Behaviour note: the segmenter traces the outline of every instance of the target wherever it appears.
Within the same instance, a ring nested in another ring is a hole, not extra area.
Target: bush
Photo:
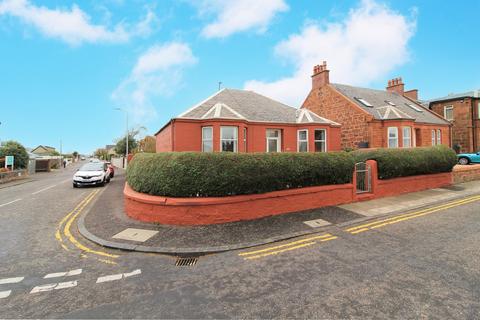
[[[377,161],[378,167],[378,179],[387,179],[407,176],[447,172],[451,172],[457,161],[456,153],[451,149],[445,146],[434,146],[436,147],[404,149],[381,149],[370,151],[363,151],[359,150],[352,152],[356,162],[359,162],[371,159]]]
[[[27,152],[23,145],[15,141],[6,141],[0,148],[0,158],[7,156],[14,156],[14,169],[23,169],[27,167],[29,157]]]
[[[139,192],[155,195],[178,197],[194,197],[221,196],[262,193],[279,190],[302,187],[349,183],[352,179],[354,166],[354,160],[352,156],[344,152],[336,153],[277,153],[273,154],[261,153],[250,154],[230,153],[175,153],[137,154],[129,164],[127,172],[127,181],[132,188]]]

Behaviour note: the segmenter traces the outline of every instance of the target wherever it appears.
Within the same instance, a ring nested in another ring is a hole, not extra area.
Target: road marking
[[[120,280],[124,278],[126,278],[137,275],[141,274],[141,269],[137,269],[129,273],[118,274],[103,276],[98,278],[96,282],[96,283],[100,283],[114,281]]]
[[[24,277],[13,277],[15,278],[10,278],[0,279],[0,285],[3,284],[19,283],[19,282],[23,281]]]
[[[480,196],[479,195],[459,200],[454,201],[434,207],[428,208],[414,212],[398,215],[390,218],[384,219],[361,225],[345,229],[345,231],[355,234],[389,225],[400,222],[434,213],[440,211],[466,204],[480,200]]]
[[[32,195],[35,195],[42,192],[52,188],[56,186],[58,186],[58,184],[56,184],[45,188],[32,193]]]
[[[68,238],[70,242],[76,246],[79,249],[86,253],[90,253],[102,256],[113,258],[118,258],[119,256],[120,255],[111,254],[101,251],[97,251],[89,248],[80,243],[71,233],[70,229],[73,222],[79,214],[81,214],[83,210],[99,191],[97,190],[93,195],[93,196],[88,199],[77,211],[74,215],[72,215],[68,221],[67,221],[63,230],[64,235]]]
[[[82,251],[82,257],[87,257],[84,253],[89,253],[93,254],[107,257],[112,258],[118,258],[120,255],[111,254],[101,251],[97,251],[87,247],[79,242],[72,234],[70,230],[73,223],[79,214],[81,214],[84,209],[90,202],[101,190],[94,190],[87,195],[74,209],[65,216],[62,219],[58,224],[57,229],[55,233],[55,238],[59,241],[61,246],[67,251],[69,251],[68,247],[63,243],[63,239],[62,235],[66,237],[74,246]],[[102,259],[96,259],[102,262],[109,264],[116,264],[116,262],[110,260]]]
[[[267,256],[274,255],[284,252],[294,250],[308,246],[315,244],[317,242],[308,242],[303,244],[291,247],[286,248],[281,250],[273,251],[257,255],[244,258],[246,260],[256,259],[259,258]]]
[[[298,244],[306,242],[313,240],[327,238],[333,236],[330,234],[326,234],[318,236],[312,237],[311,237],[291,242],[281,245],[270,247],[263,249],[247,252],[243,252],[238,255],[240,256],[244,256],[251,255],[264,252],[273,250]]]
[[[64,282],[49,284],[34,287],[30,292],[30,294],[41,292],[56,290],[69,288],[74,287],[78,285],[77,281],[67,281],[69,282]]]
[[[339,238],[336,236],[331,236],[331,237],[320,240],[322,242],[333,240]]]
[[[124,273],[123,275],[125,278],[141,274],[141,269],[137,269],[129,273]]]
[[[11,290],[7,290],[9,291],[0,291],[0,299],[4,298],[8,298],[6,297],[10,296],[11,292]]]
[[[21,200],[23,199],[19,198],[14,200],[0,205],[0,207],[2,207],[16,202]]]
[[[82,273],[82,269],[74,269],[76,270],[72,270],[65,272],[63,272],[51,273],[44,276],[44,279],[50,278],[61,277],[66,277],[71,276],[78,275]]]
[[[99,277],[96,282],[96,283],[100,283],[112,281],[119,280],[123,278],[123,274],[114,274],[116,275],[111,275]]]

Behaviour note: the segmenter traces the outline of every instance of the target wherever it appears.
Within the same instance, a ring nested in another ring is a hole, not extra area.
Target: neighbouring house
[[[223,89],[210,97],[194,106],[178,116],[172,119],[156,133],[156,152],[172,151],[237,152],[321,152],[341,150],[340,143],[340,124],[322,117],[309,110],[294,108],[251,91],[232,89]]]
[[[452,147],[458,152],[479,152],[480,150],[480,89],[468,92],[448,95],[444,97],[433,99],[427,102],[429,109],[442,116],[452,123]]]
[[[387,148],[432,146],[438,144],[451,145],[450,136],[451,124],[440,116],[421,105],[418,101],[418,90],[405,91],[401,77],[389,81],[386,90],[376,90],[329,82],[329,71],[325,62],[314,67],[312,78],[312,88],[301,108],[310,110],[321,116],[341,124],[341,148]]]
[[[32,150],[31,149],[31,153],[38,155],[52,155],[56,154],[56,149],[53,147],[40,145],[38,146]]]

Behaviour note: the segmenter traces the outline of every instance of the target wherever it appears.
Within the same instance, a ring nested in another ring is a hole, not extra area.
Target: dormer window
[[[373,107],[373,105],[366,100],[362,98],[358,97],[354,98],[364,105],[368,107]]]

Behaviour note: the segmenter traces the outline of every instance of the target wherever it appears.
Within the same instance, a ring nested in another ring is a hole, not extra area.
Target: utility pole
[[[128,161],[129,143],[129,138],[128,121],[128,114],[127,110],[120,108],[115,108],[114,110],[122,111],[125,112],[126,118],[126,149],[125,160],[125,164],[124,166],[125,168]]]

